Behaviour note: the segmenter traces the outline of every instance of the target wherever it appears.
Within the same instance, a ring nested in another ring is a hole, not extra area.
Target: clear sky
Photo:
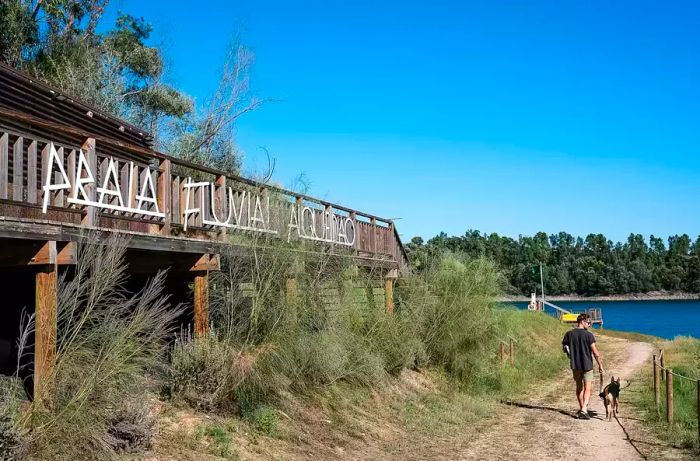
[[[252,82],[258,96],[281,99],[241,119],[237,139],[246,152],[245,168],[259,172],[267,163],[258,146],[265,146],[276,160],[274,180],[289,187],[301,172],[309,179],[310,194],[388,218],[395,218],[404,242],[418,234],[428,239],[441,231],[458,235],[471,228],[513,236],[564,230],[576,235],[600,231],[615,240],[625,239],[630,232],[660,235],[700,233],[700,2],[489,1],[173,1],[112,0],[106,20],[111,21],[119,9],[152,22],[155,42],[165,44],[171,80],[200,102],[217,86],[216,76],[231,38],[239,32],[257,56]]]

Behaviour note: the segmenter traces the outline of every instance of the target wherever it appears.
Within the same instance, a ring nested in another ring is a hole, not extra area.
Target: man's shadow
[[[578,420],[578,414],[567,411],[559,408],[543,405],[537,405],[520,402],[517,402],[509,400],[501,400],[501,403],[511,406],[515,406],[521,408],[533,409],[551,411],[556,412],[561,414]],[[599,417],[597,412],[593,410],[588,410],[589,417],[597,419],[602,420],[604,418]]]

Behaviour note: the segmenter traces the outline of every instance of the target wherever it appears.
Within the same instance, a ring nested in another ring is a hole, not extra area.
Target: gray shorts
[[[593,370],[584,371],[580,370],[572,370],[574,379],[577,381],[582,381],[589,382],[593,381],[594,375]]]

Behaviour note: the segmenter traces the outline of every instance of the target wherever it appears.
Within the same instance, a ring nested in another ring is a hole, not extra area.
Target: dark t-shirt
[[[592,356],[591,345],[596,342],[594,335],[590,332],[581,328],[574,328],[566,333],[562,343],[566,351],[566,346],[569,346],[570,365],[572,370],[588,371],[593,369],[593,360]]]

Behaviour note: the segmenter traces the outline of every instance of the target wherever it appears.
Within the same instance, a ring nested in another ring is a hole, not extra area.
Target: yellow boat
[[[579,314],[575,313],[563,313],[561,319],[562,322],[572,323],[576,323],[577,318]]]

